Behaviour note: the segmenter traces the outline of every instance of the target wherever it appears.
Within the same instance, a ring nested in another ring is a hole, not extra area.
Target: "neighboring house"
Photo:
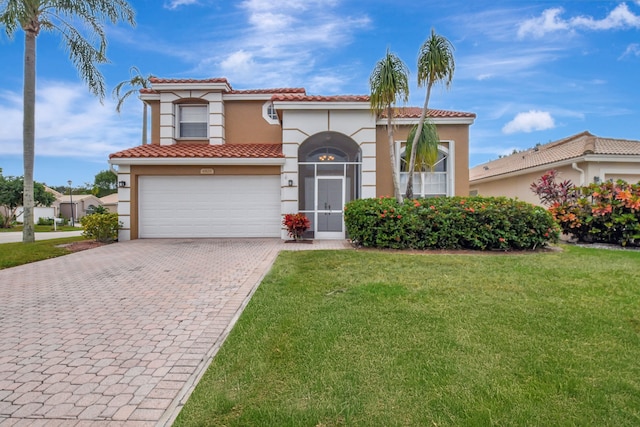
[[[472,195],[493,196],[503,196],[520,199],[535,204],[541,204],[538,198],[530,189],[530,185],[551,169],[557,170],[561,181],[570,180],[576,185],[586,185],[604,181],[621,179],[631,183],[640,182],[640,141],[598,137],[586,131],[554,142],[537,146],[531,149],[513,154],[475,167],[470,170],[470,189]]]
[[[118,193],[114,193],[100,198],[101,203],[109,212],[113,213],[117,213],[118,199]]]
[[[225,78],[201,80],[151,78],[152,88],[141,90],[141,99],[151,107],[151,143],[111,154],[109,162],[118,167],[118,213],[123,226],[118,239],[178,237],[287,237],[282,225],[283,214],[304,212],[311,221],[310,237],[321,239],[345,238],[342,209],[352,199],[393,195],[385,119],[371,115],[369,96],[310,96],[301,88],[234,90]],[[468,162],[469,126],[475,121],[475,114],[431,109],[430,116],[438,127],[440,139],[440,160],[435,172],[426,177],[415,191],[416,195],[468,195]],[[399,151],[411,125],[418,123],[420,108],[397,109],[395,137]]]
[[[93,209],[103,203],[95,195],[67,195],[69,194],[59,197],[54,204],[58,209],[61,216],[67,219],[71,219],[73,214],[73,218],[76,223],[83,217],[92,213]]]
[[[56,218],[58,214],[58,206],[55,201],[50,207],[40,206],[34,206],[33,211],[34,223],[38,223],[41,219],[46,220]],[[23,223],[23,212],[24,210],[22,206],[21,206],[16,209],[15,214],[15,220],[19,223]],[[53,194],[56,198],[56,199],[62,196],[62,194],[55,190],[45,185],[44,187],[46,192]],[[10,214],[9,209],[5,206],[0,206],[0,215],[6,216]]]

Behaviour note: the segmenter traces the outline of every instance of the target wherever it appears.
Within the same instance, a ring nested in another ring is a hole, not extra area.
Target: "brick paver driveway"
[[[277,239],[222,240],[216,239],[192,239],[188,240],[141,240],[119,243],[40,262],[0,271],[0,425],[165,425],[171,423],[279,251],[287,246]]]

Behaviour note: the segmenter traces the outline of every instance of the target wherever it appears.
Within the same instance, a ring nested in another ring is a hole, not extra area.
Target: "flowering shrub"
[[[464,197],[443,197],[435,198],[406,200],[399,205],[393,198],[359,199],[348,203],[345,208],[345,222],[350,238],[363,246],[384,248],[445,249],[503,250],[519,249],[535,249],[558,239],[559,230],[552,217],[544,208],[535,206],[525,202],[506,198]]]
[[[558,223],[563,232],[581,241],[602,242],[619,244],[625,246],[631,244],[637,246],[640,242],[640,184],[629,184],[623,181],[617,181],[616,183],[608,182],[576,188],[576,198],[562,202],[556,202],[549,207],[550,212]]]
[[[301,213],[295,214],[286,214],[283,220],[283,224],[286,228],[289,236],[296,240],[300,240],[305,232],[310,228],[310,221],[305,215]]]
[[[577,197],[577,193],[575,185],[569,179],[562,182],[556,182],[559,173],[555,170],[550,170],[539,179],[531,184],[530,188],[540,199],[542,204],[549,206],[558,203],[564,203],[574,201]]]

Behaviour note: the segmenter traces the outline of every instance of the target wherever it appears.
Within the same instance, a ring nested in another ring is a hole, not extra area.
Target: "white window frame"
[[[274,105],[271,101],[267,101],[269,102],[264,103],[262,109],[262,115],[264,120],[271,124],[280,124],[280,120]]]
[[[208,139],[209,130],[208,115],[209,117],[208,105],[204,104],[176,104],[176,138],[179,139],[195,140],[204,139]],[[198,136],[181,136],[182,124],[185,123],[204,123],[205,127],[205,134]],[[204,121],[184,121],[182,115],[183,108],[200,108],[204,110]]]
[[[451,140],[441,140],[438,144],[438,151],[443,153],[447,156],[445,161],[447,162],[446,166],[446,196],[453,196],[455,193],[455,161],[454,157],[455,153],[455,142]],[[396,141],[395,149],[396,153],[396,166],[401,182],[401,193],[404,193],[405,188],[403,188],[401,174],[408,174],[408,172],[401,172],[401,156],[406,146],[406,141]],[[448,142],[448,147],[443,144]],[[404,180],[405,185],[406,187],[406,180]]]

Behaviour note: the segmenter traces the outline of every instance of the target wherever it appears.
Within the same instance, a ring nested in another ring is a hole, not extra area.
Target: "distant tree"
[[[22,177],[4,177],[0,175],[0,205],[3,209],[1,228],[10,228],[12,220],[14,219],[18,208],[22,206],[23,198],[24,185]],[[51,193],[47,192],[43,184],[34,182],[34,196],[35,206],[50,206],[55,200],[55,196]],[[23,221],[26,221],[26,210],[23,215]]]
[[[394,107],[398,98],[404,102],[408,101],[409,91],[408,76],[409,72],[405,63],[396,55],[387,49],[386,56],[377,62],[369,78],[371,95],[370,96],[370,108],[375,114],[379,114],[386,110],[387,120],[387,129],[391,168],[394,190],[394,196],[398,202],[402,202],[402,196],[400,192],[399,176],[397,168],[395,148],[393,119],[394,115]]]
[[[0,25],[4,26],[8,36],[12,37],[20,27],[25,33],[23,94],[23,138],[24,184],[23,198],[24,216],[23,242],[35,242],[33,215],[34,199],[34,186],[33,175],[35,151],[36,45],[36,39],[42,29],[58,33],[61,37],[72,62],[91,91],[102,100],[105,93],[104,79],[96,65],[107,62],[106,53],[107,40],[103,24],[108,21],[114,24],[121,20],[135,25],[133,10],[126,0],[84,0],[80,1],[62,0],[0,0]],[[88,28],[87,38],[77,28]],[[92,43],[97,40],[98,46]]]
[[[416,143],[420,138],[428,108],[432,86],[439,82],[443,82],[448,88],[452,80],[455,68],[455,62],[453,54],[454,47],[449,40],[442,36],[436,34],[432,28],[431,36],[423,43],[420,49],[418,59],[418,86],[426,85],[426,94],[423,109],[420,117],[416,134],[414,139],[410,156],[409,167],[409,171],[414,169],[416,155],[414,150],[419,146]],[[413,174],[410,173],[407,180],[406,197],[413,198]]]
[[[110,170],[104,170],[96,174],[94,181],[93,189],[92,193],[98,197],[103,197],[109,194],[114,194],[117,190],[117,174]]]
[[[150,79],[154,77],[153,75],[142,76],[142,72],[135,66],[130,67],[130,79],[122,81],[113,89],[112,96],[119,101],[116,106],[116,111],[120,113],[124,101],[130,96],[135,93],[139,93],[140,89],[145,89],[151,87]],[[147,104],[143,101],[143,115],[142,138],[142,145],[147,144],[147,136],[148,108]],[[124,90],[127,86],[130,89]]]

